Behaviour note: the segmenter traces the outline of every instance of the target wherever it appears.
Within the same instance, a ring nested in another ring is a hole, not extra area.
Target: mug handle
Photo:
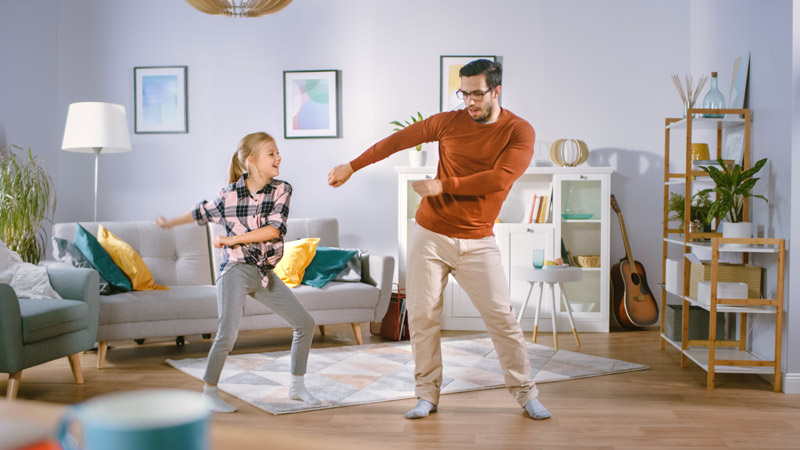
[[[78,420],[81,407],[76,405],[68,407],[62,416],[58,427],[57,438],[64,450],[80,450],[76,439],[69,431],[69,425],[75,421]]]

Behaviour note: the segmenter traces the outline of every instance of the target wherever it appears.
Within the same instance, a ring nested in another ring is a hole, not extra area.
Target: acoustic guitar
[[[658,306],[648,285],[645,270],[641,263],[634,260],[626,231],[623,217],[614,195],[611,195],[611,207],[617,214],[627,255],[611,267],[611,286],[612,308],[615,319],[620,326],[625,329],[634,329],[656,323],[658,319]]]

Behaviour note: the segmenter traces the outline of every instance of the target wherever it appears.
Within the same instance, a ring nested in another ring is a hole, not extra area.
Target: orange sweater
[[[423,121],[415,123],[381,140],[349,163],[354,171],[381,160],[400,150],[411,148],[423,142],[439,141],[439,161],[436,178],[442,181],[443,192],[440,196],[424,197],[416,214],[416,222],[426,229],[454,238],[477,239],[493,235],[493,225],[514,181],[522,175],[532,159],[535,134],[533,127],[526,121],[503,108],[497,121],[489,124],[475,122],[465,109],[437,114]]]

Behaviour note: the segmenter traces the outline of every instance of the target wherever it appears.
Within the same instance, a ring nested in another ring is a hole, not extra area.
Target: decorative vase
[[[748,238],[752,237],[753,223],[749,222],[739,222],[735,223],[725,222],[722,227],[723,238]],[[732,243],[727,245],[731,247],[746,247],[748,244]]]
[[[411,149],[409,152],[409,163],[411,167],[421,167],[425,166],[427,157],[427,153],[425,150],[421,150]]]
[[[558,139],[552,143],[549,150],[550,158],[556,165],[564,167],[575,167],[585,162],[588,158],[588,148],[584,141],[573,139]]]
[[[705,96],[702,104],[704,109],[725,109],[725,100],[723,95],[718,88],[718,83],[717,72],[711,72],[711,85],[709,91]],[[706,113],[703,117],[710,118],[720,118],[724,117],[724,114],[712,114]]]

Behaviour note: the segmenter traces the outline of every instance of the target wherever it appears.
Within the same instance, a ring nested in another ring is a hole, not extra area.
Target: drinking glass
[[[544,249],[533,249],[533,264],[534,268],[540,269],[543,267],[544,259]]]

